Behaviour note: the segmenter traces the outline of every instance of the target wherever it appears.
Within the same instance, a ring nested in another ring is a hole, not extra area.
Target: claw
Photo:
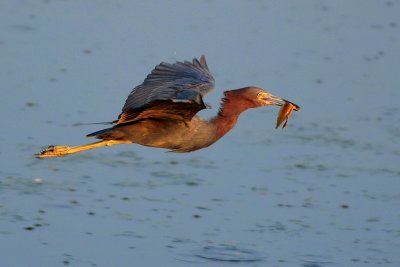
[[[68,146],[58,146],[50,145],[45,149],[40,152],[35,154],[34,156],[38,158],[53,157],[61,156],[69,153],[66,152],[71,148]]]

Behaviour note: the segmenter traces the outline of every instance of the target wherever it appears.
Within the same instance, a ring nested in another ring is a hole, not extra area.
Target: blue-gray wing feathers
[[[195,58],[192,62],[187,61],[173,63],[175,64],[163,63],[159,64],[155,68],[146,78],[142,84],[134,88],[129,95],[118,119],[112,123],[119,124],[127,123],[146,119],[165,119],[186,121],[191,119],[198,111],[208,106],[203,102],[202,97],[214,88],[215,81],[208,68],[204,54],[199,60]]]
[[[149,74],[142,84],[134,88],[128,97],[122,110],[124,112],[132,109],[136,109],[154,101],[161,100],[168,100],[181,99],[181,101],[185,91],[194,91],[202,96],[214,89],[215,81],[209,70],[204,55],[202,55],[200,61],[196,58],[191,62],[187,61],[181,62],[177,62],[173,64],[165,63],[164,62],[156,66],[154,70]]]

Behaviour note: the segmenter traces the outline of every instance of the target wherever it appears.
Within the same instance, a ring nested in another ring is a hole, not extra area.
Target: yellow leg
[[[74,147],[68,146],[50,146],[44,150],[34,155],[34,156],[38,158],[57,157],[80,152],[92,149],[105,146],[110,146],[118,144],[130,144],[132,143],[128,141],[108,140],[104,140],[106,141],[101,141],[93,143],[83,145],[79,146],[72,146]]]

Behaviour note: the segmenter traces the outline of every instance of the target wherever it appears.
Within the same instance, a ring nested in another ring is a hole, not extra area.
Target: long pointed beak
[[[300,110],[300,107],[297,105],[289,101],[279,97],[272,95],[268,95],[265,99],[268,105],[273,105],[282,106],[286,104],[290,104],[294,106],[294,108],[292,108],[296,111]]]

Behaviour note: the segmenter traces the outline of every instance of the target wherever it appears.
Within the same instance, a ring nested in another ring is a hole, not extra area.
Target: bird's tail
[[[86,135],[86,137],[94,137],[98,139],[107,140],[124,140],[126,136],[125,135],[124,131],[120,131],[119,128],[111,127],[112,128],[108,128],[97,131]]]
[[[108,128],[106,129],[100,130],[86,135],[86,137],[95,137],[99,139],[107,139],[109,138],[105,138],[105,135],[110,132],[111,129],[112,131],[112,128]]]

